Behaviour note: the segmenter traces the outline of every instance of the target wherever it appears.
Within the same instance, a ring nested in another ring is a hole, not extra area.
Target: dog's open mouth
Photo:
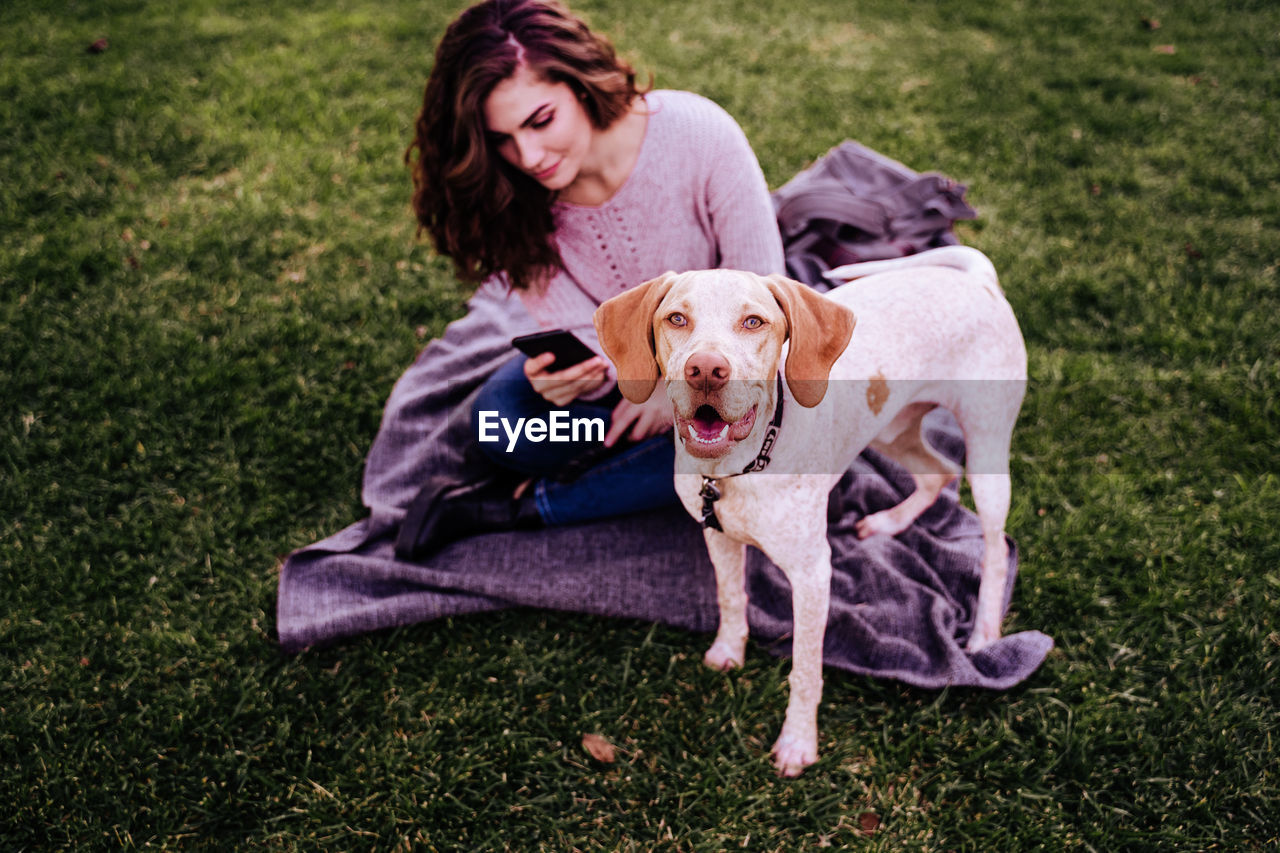
[[[704,404],[698,408],[690,418],[677,418],[677,429],[687,452],[696,457],[719,457],[728,452],[736,442],[743,440],[751,433],[756,417],[756,407],[752,407],[744,416],[735,421],[728,421],[711,405]]]

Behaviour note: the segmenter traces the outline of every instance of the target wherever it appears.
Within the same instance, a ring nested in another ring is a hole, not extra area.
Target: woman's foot
[[[470,485],[457,486],[439,493],[418,519],[412,511],[407,516],[396,544],[396,554],[402,558],[419,559],[432,555],[450,543],[467,537],[490,532],[541,528],[544,523],[530,494],[522,489],[520,497],[513,497],[509,482],[496,482],[477,487]]]

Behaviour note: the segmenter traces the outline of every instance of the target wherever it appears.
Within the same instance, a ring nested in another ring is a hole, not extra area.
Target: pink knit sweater
[[[706,98],[689,92],[661,90],[647,94],[648,123],[640,154],[629,178],[610,200],[597,207],[558,203],[553,208],[556,224],[555,236],[565,267],[540,292],[521,292],[523,305],[542,328],[568,328],[599,353],[591,316],[600,302],[665,272],[721,267],[743,269],[765,274],[784,272],[783,251],[772,204],[762,172],[742,130],[724,110]]]

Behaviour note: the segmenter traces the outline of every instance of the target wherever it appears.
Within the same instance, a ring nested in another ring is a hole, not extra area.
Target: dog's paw
[[[984,629],[980,626],[976,626],[972,635],[971,635],[966,647],[967,652],[971,654],[976,653],[988,647],[1000,639],[1000,633],[998,629]]]
[[[881,535],[894,536],[906,529],[912,523],[910,518],[903,519],[899,514],[890,509],[864,517],[855,523],[856,536],[860,539],[865,539],[875,535]]]
[[[780,777],[791,778],[799,777],[804,769],[817,761],[817,747],[816,736],[791,737],[784,731],[772,749],[775,769]]]
[[[742,665],[745,656],[742,650],[736,650],[727,643],[722,641],[716,641],[704,656],[704,664],[713,669],[723,672],[738,668]]]

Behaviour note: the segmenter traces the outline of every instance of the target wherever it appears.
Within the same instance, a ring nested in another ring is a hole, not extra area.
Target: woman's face
[[[483,112],[487,135],[500,156],[551,191],[564,190],[578,177],[589,154],[595,129],[581,103],[567,84],[547,81],[522,64],[514,74],[496,85],[484,103]]]

